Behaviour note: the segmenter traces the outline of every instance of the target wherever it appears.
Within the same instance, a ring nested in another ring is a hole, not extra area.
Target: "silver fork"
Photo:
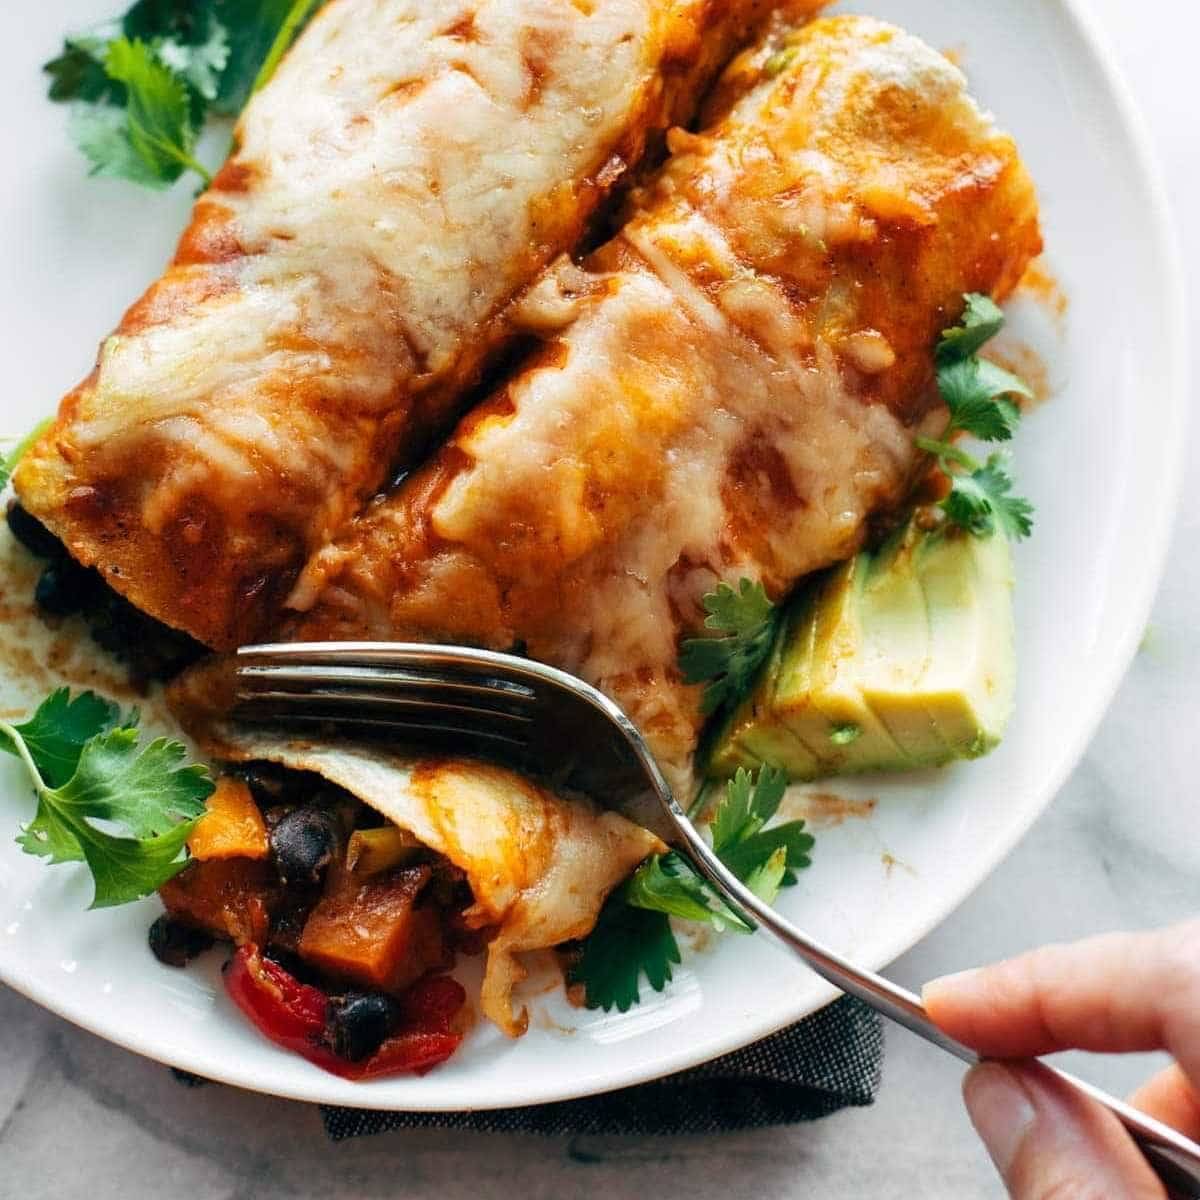
[[[427,747],[431,742],[460,751],[473,751],[531,769],[554,784],[577,788],[620,810],[688,854],[701,873],[752,928],[764,927],[827,981],[968,1064],[978,1063],[980,1056],[933,1025],[917,995],[879,975],[857,967],[792,924],[753,894],[723,865],[678,802],[639,731],[615,702],[569,673],[524,658],[472,648],[408,643],[331,642],[249,646],[238,651],[238,719],[331,727],[339,734],[361,731],[399,735]],[[1173,1196],[1200,1198],[1200,1146],[1100,1089],[1043,1063],[1064,1083],[1104,1106],[1122,1122]]]

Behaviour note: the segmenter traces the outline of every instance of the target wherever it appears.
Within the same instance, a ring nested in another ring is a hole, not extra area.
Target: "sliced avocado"
[[[782,767],[793,780],[805,780],[892,764],[904,756],[891,734],[864,700],[854,680],[854,665],[861,652],[864,633],[860,619],[862,594],[870,572],[871,556],[863,553],[813,583],[791,602],[779,639],[757,685],[717,737],[709,763],[712,774],[731,775],[739,765],[754,768],[765,762]]]
[[[1012,709],[1015,687],[1015,663],[1012,594],[1013,578],[1010,546],[1002,535],[981,539],[954,529],[929,536],[918,556],[918,570],[933,619],[929,664],[916,690],[953,757],[977,757],[993,749],[1001,739]]]
[[[861,598],[862,648],[853,665],[853,676],[864,701],[888,731],[902,754],[915,766],[942,759],[947,749],[920,697],[917,684],[929,665],[931,641],[930,615],[917,564],[925,538],[911,521],[888,541],[873,557]]]
[[[780,764],[793,779],[815,778],[824,773],[824,764],[792,731],[782,713],[776,711],[774,702],[784,670],[784,653],[788,654],[787,677],[790,681],[803,669],[805,656],[811,659],[812,627],[804,622],[813,605],[811,598],[806,592],[798,596],[785,615],[783,627],[754,690],[741,704],[714,740],[709,763],[710,774],[730,778],[740,766],[753,770],[764,762]]]
[[[781,676],[775,699],[775,709],[783,714],[792,730],[816,752],[823,765],[822,775],[867,770],[907,760],[907,755],[864,697],[858,677],[869,635],[865,622],[865,598],[871,577],[872,556],[864,551],[828,576],[812,611],[811,663],[805,676]]]
[[[947,529],[923,530],[911,522],[876,552],[863,552],[806,589],[791,605],[781,637],[756,687],[717,737],[709,764],[716,775],[766,763],[783,768],[794,781],[869,770],[904,770],[983,754],[998,743],[1011,709],[1014,683],[1011,555],[1003,536],[982,539]]]

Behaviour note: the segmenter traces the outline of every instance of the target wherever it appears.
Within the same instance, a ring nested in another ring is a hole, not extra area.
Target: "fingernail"
[[[983,1141],[998,1171],[1006,1178],[1022,1141],[1035,1121],[1036,1113],[1026,1090],[1010,1070],[999,1063],[983,1063],[973,1068],[964,1078],[963,1095],[972,1123]]]
[[[922,990],[923,998],[927,1004],[931,997],[937,992],[970,990],[983,972],[980,968],[973,968],[936,978],[926,983]]]

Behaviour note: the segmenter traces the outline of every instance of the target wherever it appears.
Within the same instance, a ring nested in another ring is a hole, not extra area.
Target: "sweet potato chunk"
[[[189,853],[197,860],[242,858],[259,860],[267,858],[270,852],[268,836],[264,820],[247,784],[234,776],[224,775],[217,779],[215,790],[208,799],[206,813],[201,817],[188,841]]]
[[[193,862],[158,890],[169,916],[185,924],[206,930],[221,938],[228,938],[239,945],[249,942],[261,944],[266,940],[271,910],[279,901],[280,891],[278,882],[269,862],[244,858],[230,858]]]
[[[299,942],[299,956],[316,968],[359,985],[385,991],[401,991],[432,968],[448,964],[438,911],[432,907],[416,907],[417,898],[431,876],[428,866],[392,871],[365,880],[343,869],[329,879],[325,894],[310,914]]]

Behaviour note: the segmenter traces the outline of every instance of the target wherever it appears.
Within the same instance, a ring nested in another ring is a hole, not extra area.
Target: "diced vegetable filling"
[[[238,947],[225,972],[226,987],[237,1004],[268,1036],[328,1070],[355,1077],[427,1069],[452,1052],[463,1032],[452,1027],[466,997],[456,983],[437,974],[452,967],[456,952],[478,953],[487,933],[470,927],[462,914],[474,902],[461,871],[343,791],[314,776],[258,764],[221,778],[190,840],[192,863],[159,890],[167,913],[151,927],[150,947],[164,963],[180,967],[218,938]]]

